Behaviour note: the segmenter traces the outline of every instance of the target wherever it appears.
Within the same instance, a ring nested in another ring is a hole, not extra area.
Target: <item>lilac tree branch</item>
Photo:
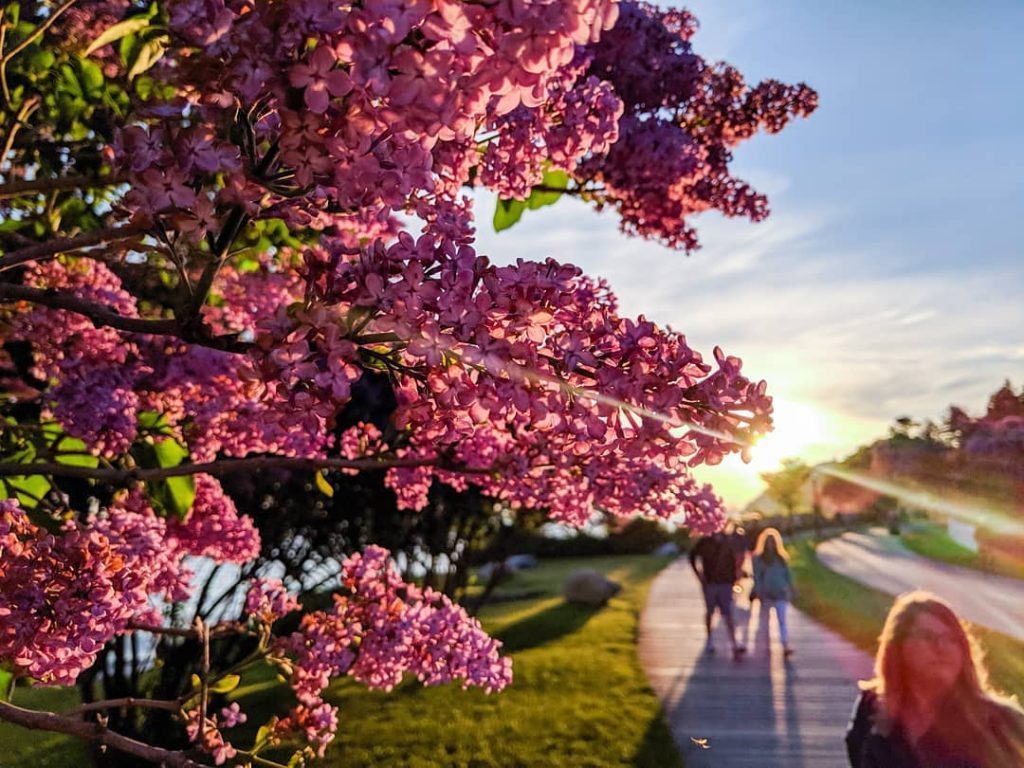
[[[26,709],[0,701],[0,719],[26,728],[67,734],[111,748],[145,761],[169,768],[210,768],[205,764],[196,762],[180,751],[172,751],[148,745],[110,730],[102,724],[52,713]]]

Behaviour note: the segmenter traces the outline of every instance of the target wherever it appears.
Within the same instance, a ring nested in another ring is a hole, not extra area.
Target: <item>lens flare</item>
[[[910,506],[944,515],[991,531],[998,534],[1018,536],[1024,535],[1024,522],[1016,519],[987,505],[983,499],[978,499],[971,504],[953,501],[936,493],[906,487],[897,483],[835,466],[824,465],[815,468],[813,473],[828,475],[896,499]]]

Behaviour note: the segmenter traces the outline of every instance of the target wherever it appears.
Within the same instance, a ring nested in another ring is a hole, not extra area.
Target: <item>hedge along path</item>
[[[713,630],[717,654],[704,653],[703,602],[699,585],[684,557],[664,570],[653,583],[640,624],[639,651],[641,663],[664,708],[668,724],[688,768],[827,768],[848,766],[843,736],[857,695],[856,681],[871,676],[872,660],[855,646],[790,606],[788,615],[791,645],[797,650],[794,658],[784,661],[775,626],[767,648],[756,611],[751,615],[746,597],[750,587],[739,597],[734,614],[739,634],[748,638],[748,655],[740,662],[733,661],[724,627],[716,616]]]

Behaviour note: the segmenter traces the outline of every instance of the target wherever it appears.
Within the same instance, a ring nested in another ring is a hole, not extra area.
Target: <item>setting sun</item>
[[[820,443],[827,435],[825,414],[815,407],[776,398],[774,405],[774,430],[760,440],[751,450],[751,460],[747,467],[757,472],[771,471],[777,468],[783,459],[791,457],[801,457],[802,451],[811,446]]]

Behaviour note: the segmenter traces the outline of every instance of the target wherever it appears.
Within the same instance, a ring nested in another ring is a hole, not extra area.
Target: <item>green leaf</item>
[[[185,475],[146,482],[147,495],[157,510],[166,516],[172,516],[184,521],[191,509],[195,496],[195,482],[193,476]],[[152,443],[145,441],[138,441],[133,447],[133,451],[144,468],[166,468],[178,466],[188,455],[188,450],[170,436]]]
[[[546,172],[543,176],[541,186],[543,190],[533,189],[526,202],[528,208],[533,210],[553,204],[561,198],[563,192],[554,190],[567,190],[570,179],[569,175],[564,170]]]
[[[0,484],[0,498],[8,498],[12,496],[17,499],[22,508],[29,510],[34,509],[38,504],[38,500],[44,497],[53,486],[44,475],[28,475],[26,476],[11,476],[4,478],[4,482]]]
[[[25,226],[26,220],[10,219],[0,220],[0,232],[15,232]]]
[[[13,691],[13,674],[5,669],[0,668],[0,701],[10,701],[10,695]]]
[[[519,222],[526,209],[535,210],[555,203],[560,199],[569,185],[570,177],[564,170],[549,171],[544,174],[540,185],[543,189],[533,189],[525,201],[498,199],[493,221],[495,231],[499,232],[509,228]]]
[[[188,450],[172,438],[166,438],[153,444],[153,450],[157,466],[163,468],[179,466],[188,455]]]
[[[195,482],[193,476],[178,476],[154,481],[150,481],[146,483],[147,494],[157,511],[168,517],[174,517],[181,521],[186,519],[192,507],[195,497]]]
[[[55,56],[53,52],[44,48],[36,48],[28,57],[29,68],[36,73],[41,73],[51,68],[55,62]]]
[[[274,731],[274,725],[276,724],[277,718],[275,718],[266,724],[261,725],[256,734],[254,742],[253,752],[255,752],[262,748],[270,738]]]
[[[107,45],[145,28],[151,23],[151,19],[144,16],[136,16],[122,21],[108,28],[95,39],[84,51],[83,55],[87,56]]]
[[[525,201],[498,199],[493,220],[493,225],[496,232],[502,231],[511,227],[521,219],[523,213],[526,209],[526,205]]]
[[[120,40],[118,47],[118,52],[122,62],[127,68],[135,59],[141,46],[141,41],[138,35],[132,34],[128,34]]]
[[[130,82],[135,77],[147,71],[158,62],[165,52],[166,37],[158,37],[145,41],[139,48],[137,54],[127,73],[127,77]]]
[[[56,85],[58,93],[63,93],[75,100],[80,100],[84,95],[79,79],[73,68],[69,64],[65,63],[60,65],[59,70],[59,74]]]
[[[134,83],[135,91],[141,99],[148,101],[153,96],[157,86],[156,81],[152,78],[145,75],[137,77]]]
[[[239,675],[235,674],[230,674],[223,676],[220,680],[209,686],[209,691],[216,693],[228,693],[234,690],[239,684],[241,679]]]
[[[165,414],[154,411],[145,411],[138,414],[138,427],[140,431],[161,435],[172,436],[173,432],[168,422]]]
[[[95,468],[99,463],[99,458],[89,453],[87,445],[80,439],[66,436],[62,436],[58,445],[55,441],[52,445],[57,445],[55,459],[59,463],[69,466],[77,466]]]
[[[78,64],[80,71],[79,80],[82,86],[83,93],[90,98],[98,98],[102,93],[105,81],[101,68],[93,61],[83,58],[78,58]]]
[[[42,475],[19,475],[4,477],[0,483],[0,499],[15,498],[25,510],[35,510],[39,500],[51,489],[52,485],[48,478]],[[35,461],[38,455],[35,446],[29,443],[23,443],[17,450],[4,456],[3,460],[8,463],[27,464]]]

